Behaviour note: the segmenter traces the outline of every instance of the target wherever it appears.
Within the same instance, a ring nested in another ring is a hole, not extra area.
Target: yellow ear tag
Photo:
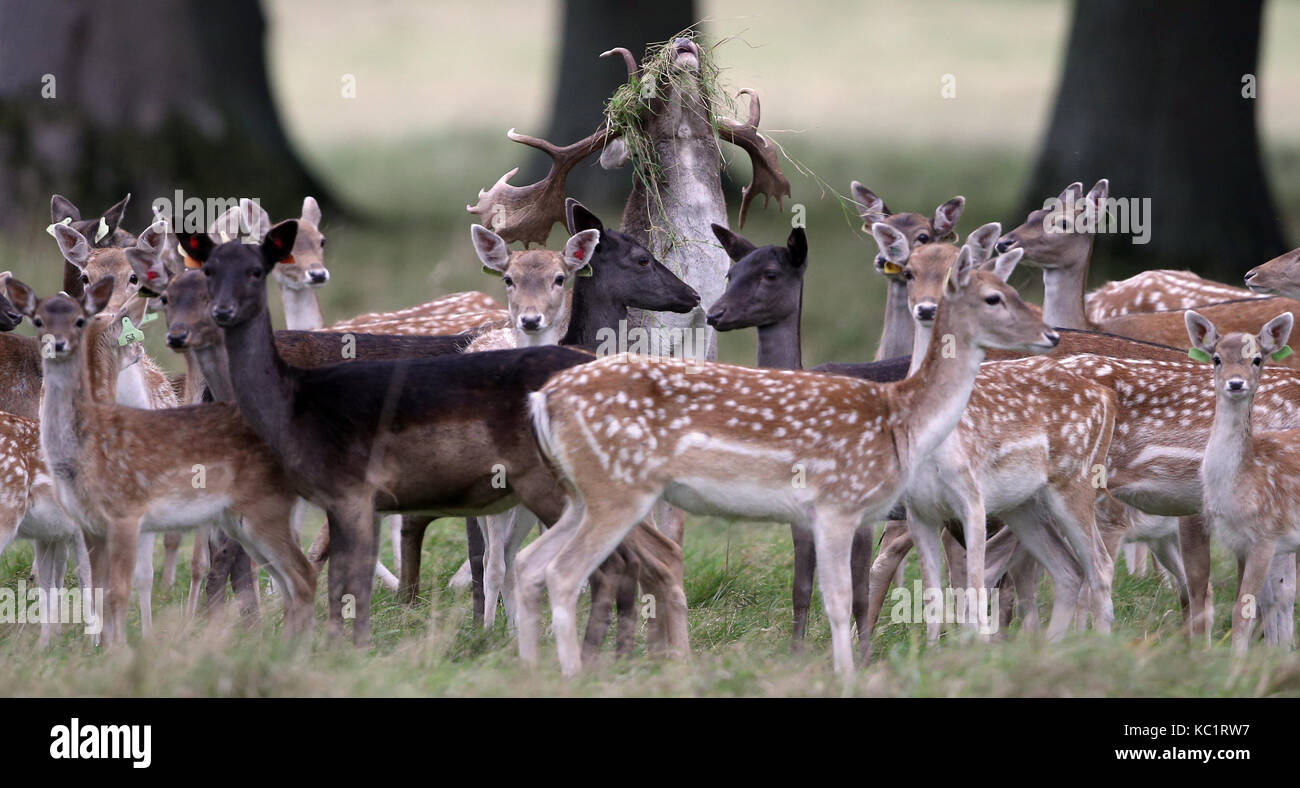
[[[882,272],[887,275],[896,275],[902,273],[903,267],[893,262],[885,261],[882,266]]]
[[[951,275],[952,269],[950,268],[945,272],[945,276],[941,288],[944,292],[946,292],[949,282]]]

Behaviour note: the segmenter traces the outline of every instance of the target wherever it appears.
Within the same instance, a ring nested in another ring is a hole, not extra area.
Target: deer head
[[[224,329],[246,323],[265,312],[267,297],[265,282],[276,264],[292,253],[297,229],[297,220],[287,220],[272,227],[259,246],[232,241],[218,244],[206,233],[178,233],[180,244],[187,255],[201,264],[201,269],[206,278],[212,319]]]
[[[784,246],[773,245],[758,247],[750,241],[720,225],[713,224],[713,232],[734,264],[728,274],[728,285],[724,295],[709,308],[707,322],[721,332],[751,327],[762,327],[777,324],[799,313],[808,249],[806,231],[800,227],[793,228]]]
[[[1046,201],[1044,207],[1031,212],[1024,223],[1004,235],[997,243],[997,251],[1002,254],[1014,248],[1022,248],[1025,254],[1024,264],[1032,267],[1048,269],[1075,267],[1086,263],[1092,247],[1093,234],[1076,229],[1076,223],[1085,212],[1103,210],[1109,186],[1107,179],[1101,179],[1084,196],[1082,183],[1078,182],[1071,184],[1056,197]]]
[[[23,313],[17,309],[7,297],[7,282],[13,277],[9,271],[0,272],[0,332],[6,332],[11,331],[21,324]]]
[[[591,229],[580,231],[569,238],[563,251],[537,250],[511,251],[502,237],[478,224],[471,226],[472,243],[485,271],[501,277],[506,287],[511,325],[514,329],[519,346],[557,344],[567,328],[574,281],[579,271],[588,266],[600,238],[599,230]]]
[[[221,343],[223,339],[221,329],[212,319],[206,277],[200,270],[186,270],[170,281],[165,291],[160,297],[167,324],[166,343],[175,351],[204,349]]]
[[[69,199],[57,194],[53,195],[51,201],[51,220],[53,224],[64,224],[76,230],[87,238],[92,248],[126,247],[134,245],[136,237],[119,226],[132,196],[128,193],[123,199],[106,210],[102,215],[83,220],[79,210]]]
[[[139,235],[134,246],[126,248],[94,248],[81,233],[67,225],[54,225],[54,236],[64,259],[79,271],[78,282],[83,289],[107,278],[113,278],[116,284],[110,307],[115,310],[138,291],[145,295],[156,295],[166,283],[167,275],[162,259],[162,251],[167,235],[165,223],[156,222]]]
[[[84,297],[77,299],[63,293],[39,300],[30,287],[18,280],[11,277],[6,283],[9,298],[18,310],[31,319],[33,326],[40,332],[43,356],[48,360],[64,361],[77,352],[88,319],[107,309],[114,295],[114,278],[110,275],[86,286]]]
[[[893,213],[881,198],[855,179],[850,186],[854,202],[863,221],[862,230],[871,233],[873,224],[882,223],[890,226],[902,236],[909,249],[935,242],[957,242],[955,227],[964,210],[965,200],[964,196],[957,196],[938,206],[932,218],[913,212]],[[890,262],[883,253],[875,255],[874,264],[877,272],[891,279],[898,279],[902,274],[899,266]]]
[[[1243,404],[1247,413],[1259,383],[1263,366],[1272,358],[1280,358],[1290,354],[1286,345],[1295,321],[1292,313],[1286,312],[1270,320],[1258,334],[1234,333],[1221,336],[1211,321],[1193,310],[1187,310],[1184,317],[1192,348],[1189,355],[1202,360],[1208,360],[1213,364],[1216,395],[1222,400]]]
[[[1244,277],[1246,285],[1251,291],[1265,295],[1277,295],[1293,298],[1300,298],[1300,248],[1283,254],[1267,262],[1248,271]]]
[[[946,280],[958,250],[952,244],[927,244],[914,248],[909,246],[906,236],[893,225],[877,221],[870,229],[887,264],[898,269],[898,277],[906,283],[909,311],[916,322],[925,328],[932,325],[942,299]],[[978,265],[984,264],[1001,231],[999,223],[989,223],[972,232],[966,243]],[[1013,259],[1008,258],[1006,270],[1008,274],[1021,254],[1016,254]]]

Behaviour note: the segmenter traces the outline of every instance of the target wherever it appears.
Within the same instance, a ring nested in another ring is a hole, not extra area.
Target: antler
[[[526,246],[532,243],[544,243],[554,223],[565,221],[565,181],[568,173],[581,161],[619,136],[620,132],[603,127],[585,139],[561,148],[543,139],[517,133],[512,128],[507,134],[509,139],[538,149],[546,153],[552,160],[550,171],[540,182],[524,186],[515,186],[507,183],[518,171],[518,166],[506,173],[489,190],[480,190],[478,203],[466,210],[482,217],[484,225],[490,227],[508,243],[521,240]],[[617,47],[602,53],[601,57],[621,54],[631,76],[636,75],[638,68],[634,56],[625,48]]]
[[[783,197],[791,195],[791,185],[780,168],[777,147],[757,131],[762,109],[757,94],[752,89],[742,89],[738,95],[750,95],[748,122],[743,123],[728,119],[721,119],[718,132],[721,139],[743,149],[749,154],[753,169],[752,183],[742,190],[742,200],[738,223],[739,228],[743,228],[748,209],[756,194],[763,194],[766,208],[770,198],[777,198],[779,207],[783,208]]]

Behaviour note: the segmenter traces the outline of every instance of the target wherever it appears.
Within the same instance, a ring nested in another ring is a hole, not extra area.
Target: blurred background
[[[505,139],[509,127],[565,144],[595,130],[605,97],[626,77],[621,63],[596,57],[617,44],[637,52],[699,21],[730,92],[753,87],[763,99],[762,127],[800,164],[782,162],[794,190],[784,209],[753,210],[743,233],[759,244],[781,242],[789,230],[791,202],[806,206],[811,252],[804,311],[805,364],[870,359],[876,344],[885,289],[869,264],[876,248],[843,198],[855,178],[883,197],[892,209],[928,212],[956,193],[969,200],[960,233],[996,219],[1008,227],[1074,180],[1110,179],[1112,197],[1152,197],[1152,241],[1142,248],[1116,238],[1099,246],[1092,277],[1098,282],[1152,266],[1190,268],[1235,284],[1243,271],[1290,248],[1300,226],[1300,52],[1290,44],[1300,32],[1300,1],[1212,3],[1195,0],[965,0],[809,0],[528,1],[274,0],[95,2],[0,0],[0,266],[48,293],[60,283],[61,259],[46,229],[50,194],[63,193],[90,216],[133,192],[126,228],[136,233],[147,224],[151,200],[182,190],[189,196],[258,196],[275,220],[294,217],[307,193],[322,202],[332,280],[321,293],[327,323],[369,310],[407,306],[447,292],[478,288],[504,299],[500,281],[483,276],[469,243],[467,204],[511,167],[523,166],[513,183],[530,183],[546,172],[541,154]],[[601,170],[593,157],[570,177],[570,192],[615,226],[632,175]],[[750,165],[744,155],[725,146],[732,226]],[[753,363],[752,335],[722,338],[723,359]],[[1035,278],[1022,269],[1011,281],[1035,299]],[[153,331],[151,346],[162,362],[180,368]]]

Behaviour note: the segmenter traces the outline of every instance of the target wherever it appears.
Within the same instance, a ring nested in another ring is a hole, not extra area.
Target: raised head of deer
[[[1278,295],[1300,299],[1300,248],[1283,254],[1267,262],[1248,271],[1244,277],[1247,287],[1255,293],[1266,295]]]
[[[709,363],[680,361],[620,355],[557,374],[529,401],[539,441],[583,506],[570,506],[559,524],[528,547],[518,561],[519,652],[527,660],[536,658],[540,590],[548,587],[562,669],[570,674],[580,669],[575,610],[580,584],[661,497],[685,509],[736,518],[793,522],[814,530],[836,668],[843,674],[852,670],[850,554],[857,527],[886,515],[914,472],[958,424],[987,347],[1046,352],[1060,337],[1033,314],[1012,288],[989,273],[978,271],[973,251],[964,247],[957,257],[936,322],[934,342],[947,344],[950,350],[933,349],[914,378],[888,386],[792,370],[761,369]],[[792,462],[807,475],[792,494],[789,489]],[[591,430],[589,424],[609,425],[609,429]]]
[[[719,331],[729,331],[752,326],[758,327],[758,366],[770,368],[802,369],[800,331],[803,277],[806,270],[808,249],[806,231],[801,227],[793,228],[784,246],[758,246],[723,226],[714,224],[712,230],[734,263],[729,271],[727,291],[708,310],[708,323]]]
[[[1053,326],[1082,329],[1092,328],[1085,314],[1084,297],[1091,253],[1095,236],[1086,222],[1080,220],[1089,212],[1094,216],[1103,209],[1109,192],[1108,180],[1102,178],[1084,195],[1082,183],[1076,182],[1067,187],[1058,197],[1047,200],[1042,208],[1031,212],[1024,223],[1002,236],[997,243],[997,252],[1004,253],[1016,248],[1024,249],[1023,265],[1043,270],[1044,292],[1043,316]]]
[[[556,344],[567,332],[575,279],[589,264],[600,237],[599,231],[592,229],[576,233],[568,239],[562,252],[541,249],[511,251],[504,238],[476,223],[471,228],[472,243],[485,271],[501,277],[506,287],[511,326],[515,334],[516,347],[523,347]]]
[[[930,342],[931,334],[952,264],[957,255],[957,247],[950,244],[933,244],[914,247],[905,233],[887,222],[875,222],[871,229],[885,263],[897,270],[897,276],[904,285],[909,318],[914,324],[910,371],[915,372],[924,359],[924,354]],[[972,232],[965,245],[981,265],[987,259],[1002,229],[997,222],[984,225]],[[1007,260],[1008,265],[1013,268],[1016,260]]]
[[[83,219],[80,210],[69,199],[55,193],[51,200],[51,234],[55,225],[64,225],[72,228],[87,238],[91,248],[128,247],[135,245],[136,237],[119,226],[132,196],[128,193],[122,200],[109,208],[100,216]],[[81,278],[81,271],[72,264],[65,261],[63,290],[74,297],[81,297],[85,282]]]
[[[1276,553],[1293,554],[1300,545],[1300,484],[1296,481],[1300,468],[1300,430],[1252,433],[1251,411],[1266,360],[1288,353],[1287,342],[1295,320],[1289,311],[1271,319],[1257,334],[1231,333],[1221,337],[1214,324],[1193,310],[1184,317],[1194,353],[1212,361],[1216,402],[1215,415],[1200,472],[1203,500],[1203,511],[1211,530],[1239,557],[1241,570],[1237,599],[1233,609],[1232,633],[1234,650],[1246,651],[1256,616],[1255,611]]]

